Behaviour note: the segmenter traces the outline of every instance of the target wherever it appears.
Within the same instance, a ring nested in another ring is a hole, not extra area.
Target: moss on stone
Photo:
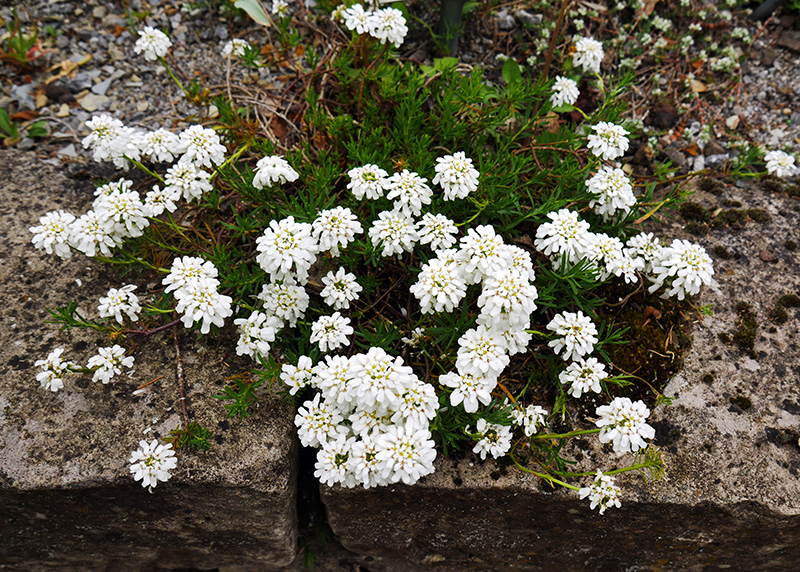
[[[687,201],[680,206],[679,211],[686,221],[701,223],[708,223],[711,217],[707,210],[703,206],[696,202],[691,201]]]
[[[712,253],[719,258],[724,260],[728,260],[732,258],[732,255],[728,249],[721,245],[715,245],[712,249]]]
[[[743,411],[749,410],[752,406],[752,401],[748,398],[741,395],[737,395],[737,396],[729,398],[729,402]]]
[[[757,317],[751,306],[747,302],[738,301],[734,307],[738,315],[736,324],[736,328],[732,334],[731,338],[741,351],[754,358],[757,356],[754,347],[758,326]]]

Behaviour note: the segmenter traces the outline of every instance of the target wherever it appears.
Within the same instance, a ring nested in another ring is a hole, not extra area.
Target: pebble
[[[142,112],[143,112],[147,111],[149,107],[149,103],[146,101],[141,101],[137,102],[136,107],[137,111]]]
[[[732,130],[736,130],[739,125],[740,121],[738,115],[733,115],[729,117],[728,117],[725,122],[727,127]]]
[[[105,17],[107,12],[107,9],[103,6],[98,6],[93,9],[92,14],[93,18],[101,19]]]
[[[56,112],[55,116],[61,118],[68,117],[70,114],[70,108],[68,104],[64,103],[60,107],[58,111]]]
[[[505,9],[503,9],[496,14],[495,17],[499,29],[504,30],[509,30],[514,28],[516,24],[514,17]]]
[[[57,152],[57,155],[61,157],[73,157],[73,158],[78,156],[74,144],[70,144]]]
[[[515,12],[514,15],[521,23],[529,25],[537,25],[542,23],[543,19],[543,14],[533,14],[524,10],[520,9]]]
[[[78,100],[80,105],[85,110],[89,112],[93,112],[98,110],[102,107],[110,102],[110,98],[104,95],[100,95],[89,93]]]
[[[91,87],[91,91],[95,94],[104,96],[110,87],[113,80],[113,78],[109,78],[98,83]]]
[[[113,61],[121,61],[127,59],[125,54],[119,47],[112,45],[108,49],[108,53],[112,60]]]

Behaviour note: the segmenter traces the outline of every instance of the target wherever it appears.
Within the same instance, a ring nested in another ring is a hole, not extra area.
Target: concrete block
[[[296,494],[297,450],[292,411],[277,395],[264,392],[248,420],[227,419],[222,404],[211,396],[221,392],[227,376],[248,370],[250,363],[236,359],[232,326],[225,336],[198,338],[180,326],[178,334],[189,417],[215,433],[210,451],[178,450],[178,465],[169,481],[158,485],[152,495],[130,476],[128,460],[140,439],[162,438],[181,425],[180,391],[176,371],[176,348],[169,333],[146,340],[137,355],[135,372],[104,385],[91,382],[91,375],[72,374],[58,394],[39,388],[33,363],[60,345],[65,348],[64,357],[83,365],[99,345],[111,345],[108,337],[96,332],[60,331],[45,323],[46,310],[76,299],[87,316],[95,317],[98,297],[128,281],[139,284],[139,294],[156,283],[153,276],[131,274],[123,279],[79,254],[64,262],[33,249],[29,230],[46,211],[62,208],[80,216],[92,202],[94,166],[73,165],[58,169],[38,161],[33,154],[0,150],[3,180],[0,190],[0,237],[5,245],[0,260],[0,296],[5,306],[0,316],[0,536],[0,570],[149,570],[183,568],[233,570],[266,570],[290,563],[295,557],[297,536]],[[136,387],[162,376],[140,395],[131,395]]]
[[[670,406],[657,406],[650,419],[663,454],[667,478],[649,483],[631,472],[618,477],[623,506],[600,515],[572,492],[552,490],[533,477],[470,454],[461,460],[436,459],[437,471],[413,486],[398,485],[368,490],[321,487],[332,528],[346,549],[386,558],[404,558],[420,569],[451,570],[608,570],[723,570],[756,571],[797,569],[800,553],[797,536],[800,531],[800,445],[800,310],[788,307],[786,323],[769,321],[777,300],[785,294],[800,294],[800,219],[796,202],[782,193],[769,193],[750,183],[741,187],[728,185],[720,196],[702,192],[692,197],[713,212],[729,209],[732,201],[742,202],[741,209],[761,208],[771,219],[760,224],[751,219],[697,238],[683,231],[679,220],[655,229],[661,236],[699,241],[714,257],[718,287],[703,290],[697,306],[711,304],[713,316],[694,315],[694,338],[681,372],[670,381],[664,392],[675,399]],[[594,437],[585,451],[572,450],[579,471],[609,468],[616,463],[610,451],[602,454]],[[732,339],[744,312],[736,301],[748,302],[758,325],[752,350],[742,350]]]

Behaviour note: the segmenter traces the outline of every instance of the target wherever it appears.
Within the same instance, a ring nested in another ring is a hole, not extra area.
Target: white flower
[[[172,475],[168,472],[177,466],[177,461],[171,443],[165,445],[159,444],[155,438],[150,444],[143,440],[139,442],[139,448],[132,452],[129,462],[131,464],[130,469],[135,481],[142,480],[142,486],[147,488],[151,493],[159,481],[166,482]]]
[[[144,29],[138,32],[140,38],[135,42],[134,51],[138,54],[143,53],[146,61],[154,61],[160,57],[164,57],[172,44],[168,37],[162,32],[147,25]]]
[[[114,346],[98,348],[98,354],[89,359],[87,365],[87,369],[95,369],[92,380],[94,382],[100,381],[104,384],[108,384],[113,377],[122,373],[122,366],[131,369],[134,365],[134,360],[133,356],[125,357],[125,348],[115,344]]]
[[[251,49],[251,45],[247,40],[235,38],[227,42],[224,46],[221,53],[225,57],[243,57],[248,49]]]
[[[340,312],[336,312],[329,316],[321,316],[311,325],[311,334],[309,340],[312,343],[318,342],[322,352],[337,349],[343,346],[349,346],[350,343],[348,338],[354,331],[350,323],[350,319],[342,316]]]
[[[131,180],[121,179],[122,180],[109,182],[100,186],[95,189],[94,194],[97,198],[104,195],[108,196],[123,194],[131,191],[133,183]]]
[[[461,269],[469,283],[477,283],[485,278],[496,274],[508,266],[508,252],[501,236],[497,235],[493,227],[489,225],[483,225],[469,229],[465,237],[460,238],[459,259],[462,263]]]
[[[590,507],[592,510],[599,506],[600,507],[599,514],[603,514],[607,508],[612,507],[620,508],[621,504],[619,500],[619,488],[615,486],[613,477],[604,474],[598,470],[594,482],[588,487],[581,488],[579,492],[579,497],[583,499],[588,497],[591,502]]]
[[[562,357],[565,361],[571,359],[575,360],[591,353],[598,340],[596,327],[589,317],[578,311],[577,313],[567,312],[557,313],[547,326],[549,330],[554,331],[558,338],[550,341],[548,345],[558,354],[565,350]]]
[[[484,461],[489,453],[496,459],[504,455],[511,448],[511,439],[512,435],[509,427],[497,424],[489,423],[484,419],[480,418],[477,423],[476,431],[481,437],[473,449],[474,453],[479,454]]]
[[[176,193],[183,196],[186,201],[191,201],[200,197],[205,193],[213,189],[210,179],[211,175],[190,160],[182,157],[176,164],[167,169],[165,176],[165,192]]]
[[[394,210],[379,212],[379,218],[373,224],[368,233],[374,247],[382,246],[382,256],[386,257],[406,251],[410,252],[419,238],[414,220],[406,213]]]
[[[85,125],[91,130],[89,135],[82,140],[82,144],[85,149],[91,148],[93,152],[93,159],[97,162],[107,161],[122,154],[130,141],[123,123],[107,114],[103,114],[91,118]]]
[[[460,374],[470,373],[478,376],[482,375],[496,379],[510,362],[510,358],[506,353],[506,345],[503,338],[480,324],[477,328],[468,330],[458,340],[459,348],[457,352],[456,368]]]
[[[565,77],[559,76],[555,80],[553,86],[550,101],[553,107],[560,107],[564,105],[574,105],[580,94],[577,84],[574,80]]]
[[[264,285],[258,297],[262,302],[266,312],[277,317],[293,328],[296,324],[297,320],[303,317],[310,301],[308,294],[304,288],[295,284],[276,282]]]
[[[597,358],[588,358],[572,363],[563,371],[559,375],[559,380],[563,385],[570,384],[569,391],[573,397],[578,398],[584,393],[591,391],[599,394],[602,390],[601,381],[608,377],[604,364],[598,362]]]
[[[283,323],[279,318],[255,311],[247,318],[241,318],[234,320],[234,324],[239,326],[239,338],[236,350],[237,355],[247,355],[257,360],[259,356],[266,357],[275,338]]]
[[[103,318],[114,317],[118,323],[122,324],[124,320],[122,315],[125,313],[132,322],[138,321],[138,313],[142,309],[138,302],[138,297],[132,292],[136,289],[136,285],[127,285],[119,289],[111,289],[107,292],[106,297],[99,298],[99,317]]]
[[[630,257],[642,259],[644,265],[643,270],[646,272],[652,272],[652,263],[660,258],[661,251],[663,248],[652,233],[640,233],[627,241],[625,250]]]
[[[452,312],[466,294],[467,285],[457,265],[435,257],[423,266],[417,278],[417,282],[410,287],[410,291],[420,302],[422,313],[445,312]]]
[[[371,12],[365,11],[362,4],[356,3],[342,12],[345,26],[350,30],[361,34],[369,32]]]
[[[626,283],[637,283],[639,279],[637,272],[642,271],[645,267],[645,263],[642,258],[632,257],[628,249],[624,249],[621,255],[612,257],[606,264],[606,272],[614,275],[618,277],[623,276]]]
[[[505,324],[511,328],[530,326],[530,315],[536,308],[535,300],[539,297],[537,290],[522,273],[514,269],[505,269],[492,276],[485,279],[482,291],[478,300],[478,305],[481,309],[481,314],[488,323],[495,322],[499,324]]]
[[[163,279],[162,284],[167,287],[164,292],[169,292],[180,289],[199,280],[210,281],[214,282],[215,288],[218,283],[217,278],[218,272],[213,263],[198,257],[194,257],[184,256],[173,260],[170,271],[167,276]]]
[[[590,37],[578,39],[575,46],[576,51],[573,57],[573,65],[580,67],[586,72],[600,74],[600,67],[605,55],[603,48],[602,43]]]
[[[338,483],[349,488],[354,487],[356,483],[355,473],[349,460],[352,447],[356,440],[355,436],[348,438],[343,434],[339,434],[335,440],[331,439],[324,443],[318,453],[315,467],[314,476],[327,486],[332,486]]]
[[[530,253],[523,249],[514,245],[505,245],[504,249],[505,251],[504,258],[509,269],[517,270],[529,279],[530,282],[534,282],[536,278]]]
[[[289,7],[288,3],[284,0],[273,0],[272,7],[272,14],[281,17],[285,17],[289,12]]]
[[[339,268],[335,274],[331,270],[321,279],[325,286],[320,294],[326,303],[337,309],[343,309],[349,307],[350,302],[358,299],[358,294],[362,289],[361,285],[357,282],[354,274],[346,272],[345,268]]]
[[[289,279],[297,279],[301,285],[308,280],[308,271],[316,259],[317,245],[312,236],[312,226],[307,223],[295,223],[294,217],[290,216],[280,221],[271,220],[270,225],[256,241],[258,252],[257,261],[262,269],[274,280]]]
[[[512,420],[517,427],[522,427],[525,435],[529,437],[538,432],[539,428],[545,426],[548,413],[542,406],[528,405],[524,410],[517,407],[511,410],[511,414]]]
[[[282,382],[290,388],[290,394],[294,395],[300,390],[304,388],[308,383],[312,376],[312,363],[310,357],[306,356],[299,356],[297,365],[285,364],[281,365],[281,371],[280,378]]]
[[[463,403],[464,410],[468,413],[473,413],[477,411],[480,403],[487,405],[492,401],[491,392],[496,387],[497,383],[496,378],[492,378],[481,375],[477,375],[469,373],[461,374],[454,372],[450,372],[439,377],[439,383],[445,386],[455,389],[450,395],[450,402],[453,407]]]
[[[282,184],[286,182],[293,182],[299,178],[299,173],[292,168],[287,161],[280,156],[268,156],[261,159],[257,162],[255,175],[253,181],[253,186],[259,189],[272,186],[275,183]]]
[[[606,219],[618,212],[626,213],[637,203],[630,180],[622,169],[602,166],[593,177],[586,182],[589,192],[599,197],[592,199],[589,206]]]
[[[339,256],[339,247],[345,248],[348,243],[353,241],[356,234],[362,233],[363,229],[356,217],[349,208],[335,207],[335,208],[319,212],[317,217],[312,224],[312,234],[318,243],[318,248],[320,252],[330,251],[332,256]]]
[[[677,295],[678,300],[683,300],[686,295],[693,295],[698,294],[703,283],[709,285],[714,283],[713,276],[714,272],[712,260],[702,246],[685,241],[675,239],[671,245],[660,250],[658,258],[653,261],[652,275],[649,279],[655,283],[649,289],[650,293],[661,288],[666,283],[669,289],[664,293],[665,298]]]
[[[135,191],[104,194],[97,197],[93,203],[93,208],[97,214],[110,224],[115,234],[122,237],[137,237],[142,235],[145,228],[150,225],[144,205],[141,200],[139,193]]]
[[[623,156],[629,147],[629,142],[627,137],[628,133],[622,126],[607,122],[601,122],[592,127],[593,133],[588,135],[588,147],[596,157],[601,157],[605,160],[613,160]]]
[[[591,234],[589,230],[590,226],[587,222],[580,220],[578,213],[565,208],[555,212],[550,212],[547,216],[553,221],[541,224],[537,229],[534,244],[537,249],[552,259],[558,260],[566,254],[568,264],[574,264],[584,257],[589,246]]]
[[[162,190],[158,185],[154,185],[151,191],[146,194],[144,202],[144,210],[147,216],[152,218],[160,215],[166,210],[171,213],[177,209],[177,202],[181,197],[180,192],[174,187],[166,187]]]
[[[791,155],[779,150],[767,152],[764,158],[766,162],[766,167],[769,174],[772,174],[778,177],[785,177],[793,175],[797,171],[797,167],[795,167],[795,158]]]
[[[64,386],[63,379],[68,373],[71,373],[71,368],[78,367],[74,363],[62,360],[61,356],[64,350],[59,347],[54,350],[43,360],[37,360],[34,365],[43,369],[36,376],[36,380],[40,382],[40,387],[56,392]]]
[[[352,169],[347,173],[351,180],[346,187],[351,190],[356,199],[362,199],[365,197],[372,200],[382,197],[389,184],[388,173],[376,165],[368,164],[360,167]],[[360,7],[360,4],[355,4],[353,10],[356,6]]]
[[[216,290],[217,280],[200,279],[191,282],[174,292],[174,296],[177,300],[176,311],[183,315],[181,320],[186,328],[190,328],[196,322],[202,320],[201,333],[206,335],[210,330],[210,326],[213,324],[221,328],[224,324],[224,319],[233,313],[231,307],[232,301],[231,297],[219,294]]]
[[[182,149],[185,149],[184,154],[180,159],[190,161],[196,165],[208,168],[212,168],[223,163],[225,158],[226,147],[220,143],[220,139],[216,132],[212,129],[204,128],[200,125],[194,125],[181,132],[180,137],[180,145]]]
[[[336,439],[340,431],[340,424],[343,418],[335,404],[324,401],[320,402],[321,394],[317,393],[313,400],[304,402],[303,406],[299,408],[294,421],[298,431],[298,438],[303,446],[318,447],[332,439]]]
[[[369,26],[369,34],[379,40],[382,44],[387,42],[394,43],[395,47],[400,48],[408,31],[405,19],[401,11],[393,8],[385,8],[376,11],[369,16],[368,24]]]
[[[632,402],[628,397],[617,397],[609,405],[598,407],[596,411],[598,418],[595,424],[601,428],[599,439],[601,443],[612,443],[613,449],[617,455],[629,452],[635,452],[648,446],[644,439],[652,439],[655,435],[655,429],[645,422],[651,412],[642,401]]]
[[[436,174],[431,183],[438,184],[444,189],[444,200],[462,199],[478,188],[478,178],[480,174],[473,166],[472,160],[466,157],[465,152],[456,152],[455,154],[437,158],[435,169]]]
[[[141,155],[147,157],[156,162],[169,162],[173,161],[175,156],[179,155],[183,152],[182,149],[179,136],[163,128],[160,128],[155,131],[138,133],[131,137],[130,145],[134,145]]]
[[[405,424],[409,431],[428,428],[430,420],[434,418],[439,405],[435,390],[432,385],[422,382],[417,382],[402,395],[398,410],[391,416],[391,421],[397,425]]]
[[[383,349],[376,347],[371,347],[366,354],[358,354],[351,358],[350,371],[353,378],[352,385],[359,407],[367,411],[374,412],[380,417],[391,411],[397,411],[400,407],[403,395],[411,388],[420,382],[409,366],[404,366],[402,358],[387,354]]]
[[[441,214],[425,213],[422,218],[417,224],[417,229],[420,239],[420,244],[430,244],[432,250],[448,249],[456,243],[455,235],[459,232],[453,221]]]
[[[412,432],[401,426],[389,426],[387,430],[376,438],[378,450],[376,458],[381,464],[382,477],[391,483],[402,482],[409,485],[418,481],[421,477],[434,472],[433,462],[436,456],[435,445],[428,430],[422,428]]]
[[[600,271],[599,279],[603,280],[607,278],[610,274],[605,267],[614,260],[623,256],[623,243],[616,237],[611,237],[604,233],[591,234],[590,244],[586,254],[588,259],[593,262]]]
[[[349,410],[354,403],[356,397],[354,388],[355,380],[350,368],[351,359],[345,356],[327,356],[312,368],[312,375],[308,385],[321,389],[324,400],[337,405],[343,415]],[[351,415],[350,421],[356,424]]]
[[[54,254],[63,259],[68,259],[71,255],[71,251],[69,247],[70,231],[70,225],[75,220],[75,216],[62,210],[57,211],[52,211],[46,214],[39,219],[39,225],[32,227],[29,229],[34,235],[32,239],[32,243],[36,249],[43,250],[48,254]]]
[[[375,486],[385,486],[389,481],[381,476],[381,462],[376,458],[379,451],[378,445],[370,435],[365,434],[361,434],[361,440],[357,441],[352,445],[349,456],[349,460],[358,483],[367,488]]]
[[[410,215],[417,216],[421,214],[422,205],[430,204],[432,195],[432,191],[426,183],[427,179],[421,177],[416,173],[404,169],[401,173],[397,173],[393,175],[388,179],[387,186],[388,191],[387,198],[394,201],[394,210],[403,212]]]

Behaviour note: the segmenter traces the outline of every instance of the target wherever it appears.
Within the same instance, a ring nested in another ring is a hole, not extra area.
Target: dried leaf
[[[22,111],[12,114],[9,118],[15,121],[28,121],[38,117],[39,113],[37,111],[29,110]]]
[[[691,82],[691,90],[695,93],[702,93],[707,91],[708,89],[707,85],[702,82],[698,80],[692,79]]]
[[[655,7],[659,0],[645,0],[643,5],[642,12],[643,15],[649,17],[654,11]]]
[[[699,155],[700,152],[698,147],[696,143],[692,143],[684,149],[685,152],[690,155],[695,157]]]

